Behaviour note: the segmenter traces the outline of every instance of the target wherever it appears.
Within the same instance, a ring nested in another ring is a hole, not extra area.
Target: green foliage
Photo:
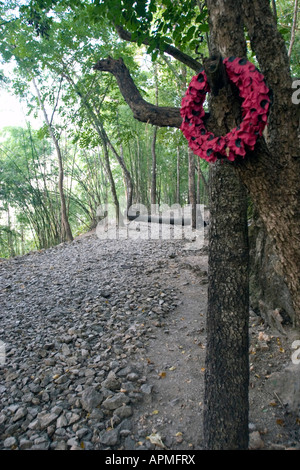
[[[289,48],[291,37],[293,22],[294,4],[295,4],[294,0],[277,0],[276,3],[277,8],[278,24],[278,29],[281,34],[285,40],[287,49]],[[290,63],[292,72],[295,78],[300,78],[300,50],[299,15],[299,8],[298,10],[297,20],[295,35],[295,41],[293,45],[291,59]]]
[[[104,141],[97,125],[104,129],[110,142],[124,161],[134,183],[134,200],[147,205],[150,201],[153,127],[136,121],[120,93],[114,77],[107,73],[94,72],[93,66],[99,59],[111,56],[115,58],[122,57],[143,97],[154,104],[158,87],[158,105],[179,107],[187,86],[194,72],[166,54],[166,48],[171,45],[195,58],[207,53],[207,39],[209,32],[207,9],[204,1],[188,0],[90,0],[7,0],[0,4],[0,53],[4,66],[0,73],[1,86],[9,85],[11,90],[24,101],[31,116],[38,115],[38,101],[30,84],[33,77],[38,84],[42,100],[52,121],[52,129],[62,148],[68,211],[73,234],[96,224],[96,207],[112,199],[104,153]],[[61,221],[58,188],[58,168],[49,136],[49,126],[40,124],[38,130],[13,128],[2,131],[0,151],[0,204],[1,208],[0,255],[8,256],[26,249],[24,237],[32,247],[46,247],[59,242]],[[158,202],[170,204],[175,203],[177,171],[177,148],[180,156],[180,204],[188,203],[188,172],[187,143],[178,129],[158,129],[156,144]],[[288,47],[290,43],[294,0],[277,0],[278,27]],[[125,194],[124,176],[117,157],[109,148],[109,161],[119,199]],[[297,29],[291,59],[291,67],[295,78],[300,76],[299,62],[300,43]],[[132,42],[119,40],[115,25],[130,33]],[[202,180],[195,178],[204,202],[206,197]],[[5,62],[15,66],[14,73],[5,76]],[[207,163],[200,161],[201,169],[207,178]],[[10,224],[6,223],[10,211],[14,214]],[[157,67],[154,75],[153,61]]]

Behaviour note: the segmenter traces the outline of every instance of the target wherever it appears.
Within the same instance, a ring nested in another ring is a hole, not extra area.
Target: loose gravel
[[[67,449],[105,449],[123,446],[132,429],[131,419],[135,405],[143,400],[150,390],[139,358],[145,351],[145,344],[152,332],[151,325],[155,320],[159,321],[174,310],[179,302],[175,292],[164,285],[161,273],[165,262],[181,250],[182,242],[125,240],[121,241],[99,240],[95,234],[72,242],[0,263],[0,340],[5,343],[5,363],[0,366],[0,449],[62,450]]]

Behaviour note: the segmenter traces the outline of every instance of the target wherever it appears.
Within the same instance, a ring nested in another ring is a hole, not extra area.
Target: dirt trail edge
[[[207,256],[185,255],[183,260],[179,259],[170,261],[165,273],[168,285],[173,287],[180,300],[177,309],[160,322],[156,322],[155,330],[147,345],[147,356],[142,358],[145,364],[149,386],[145,401],[137,411],[136,420],[139,427],[141,437],[147,436],[146,446],[152,448],[151,443],[161,440],[156,446],[165,449],[202,449],[202,419],[204,388],[205,350],[205,317],[207,297],[207,287],[206,272]],[[175,267],[180,269],[175,277],[170,274]]]

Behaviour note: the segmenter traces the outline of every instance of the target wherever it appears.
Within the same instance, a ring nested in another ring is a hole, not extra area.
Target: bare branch
[[[63,77],[60,78],[59,88],[57,94],[56,102],[55,103],[50,120],[50,126],[52,126],[53,121],[54,117],[59,101],[61,89],[62,85]]]
[[[272,7],[273,13],[276,23],[277,23],[278,18],[277,14],[276,1],[274,0],[272,0]]]
[[[161,127],[173,127],[180,128],[182,121],[179,108],[169,107],[162,107],[154,105],[144,100],[136,86],[122,58],[116,60],[110,57],[108,58],[97,62],[94,66],[94,70],[110,72],[116,79],[120,90],[126,102],[132,110],[134,116],[137,120]]]

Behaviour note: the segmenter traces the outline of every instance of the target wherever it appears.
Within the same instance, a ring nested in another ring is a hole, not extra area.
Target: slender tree
[[[45,105],[41,97],[40,91],[36,81],[33,77],[32,81],[36,92],[39,104],[42,110],[46,124],[48,128],[50,135],[54,145],[57,157],[59,169],[59,176],[58,185],[60,197],[61,208],[62,240],[72,241],[73,239],[72,231],[70,225],[67,212],[67,208],[65,195],[63,183],[64,179],[64,174],[63,161],[62,154],[58,139],[55,134],[52,123],[52,119],[54,115],[57,102],[56,103],[52,115],[51,119],[49,119],[48,114],[46,110]],[[62,78],[60,81],[60,88],[62,83]],[[57,100],[58,102],[59,96],[59,92],[57,96]]]

